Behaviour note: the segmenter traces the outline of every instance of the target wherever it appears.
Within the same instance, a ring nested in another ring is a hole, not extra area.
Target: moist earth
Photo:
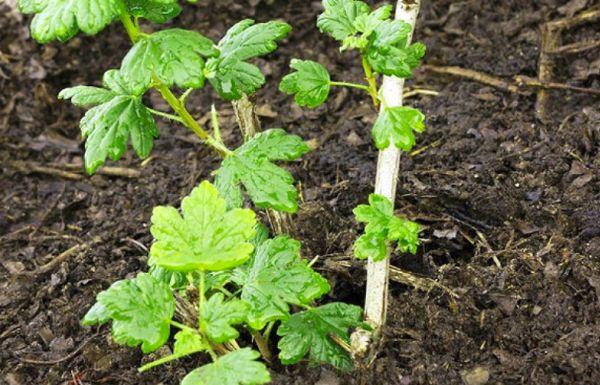
[[[551,91],[548,120],[543,122],[535,117],[535,89],[525,95],[513,94],[472,81],[419,70],[406,85],[440,92],[437,96],[415,96],[406,102],[427,114],[427,131],[419,136],[416,151],[403,157],[396,201],[397,212],[424,225],[417,255],[393,255],[392,265],[419,278],[439,283],[434,287],[392,282],[386,335],[379,355],[361,379],[369,384],[600,384],[600,156],[600,98],[566,91]],[[95,37],[78,36],[66,44],[37,45],[28,35],[29,17],[16,13],[13,0],[0,4],[0,384],[175,384],[203,360],[194,356],[139,375],[137,368],[154,357],[111,343],[109,327],[85,328],[79,323],[99,291],[144,269],[151,238],[148,227],[152,206],[175,205],[215,168],[219,160],[182,128],[160,122],[161,135],[149,160],[142,162],[129,152],[116,166],[137,170],[129,178],[106,175],[85,176],[80,173],[83,149],[77,123],[83,111],[56,99],[60,89],[77,84],[97,84],[104,70],[117,67],[130,44],[117,23]],[[373,191],[377,155],[369,134],[376,115],[367,98],[355,90],[335,89],[328,103],[314,110],[301,109],[276,89],[292,57],[317,60],[326,65],[337,80],[361,81],[356,54],[339,52],[337,43],[317,31],[314,19],[321,10],[319,1],[241,0],[185,4],[183,14],[170,24],[200,31],[215,39],[240,18],[284,19],[295,29],[277,52],[257,61],[267,76],[267,86],[255,96],[263,127],[281,127],[318,145],[316,149],[291,166],[302,195],[295,237],[302,241],[306,258],[320,257],[315,266],[330,280],[333,290],[323,301],[345,301],[363,306],[364,264],[351,260],[351,246],[360,229],[350,211]],[[475,1],[424,0],[415,37],[428,45],[426,64],[456,66],[510,79],[516,75],[537,76],[541,24],[598,6],[598,1],[519,0]],[[555,82],[600,89],[600,55],[597,49],[556,58]],[[272,365],[273,384],[357,384],[361,376],[303,364],[292,367]],[[232,109],[207,90],[190,96],[190,110],[206,122],[213,101],[222,117],[223,136],[232,146],[240,142]],[[563,32],[563,43],[600,39],[597,22]],[[91,245],[44,271],[40,267],[70,248],[83,244]],[[146,100],[157,110],[168,107],[153,93]],[[36,171],[31,165],[66,171],[62,174]],[[167,346],[154,355],[167,354]]]

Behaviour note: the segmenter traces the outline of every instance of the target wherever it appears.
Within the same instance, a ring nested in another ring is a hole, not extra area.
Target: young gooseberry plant
[[[168,342],[172,326],[177,331],[174,336],[173,353],[140,367],[141,372],[180,358],[198,353],[207,353],[213,361],[194,370],[181,380],[181,385],[256,385],[270,382],[270,376],[265,364],[257,359],[261,356],[270,361],[269,338],[274,325],[278,324],[279,358],[283,364],[294,364],[306,357],[311,364],[329,364],[341,369],[351,369],[351,357],[339,343],[349,344],[349,330],[362,325],[362,308],[344,303],[331,303],[315,307],[311,304],[330,290],[328,282],[300,257],[300,243],[287,236],[278,236],[270,240],[265,228],[257,225],[256,214],[250,209],[228,208],[226,201],[211,183],[204,181],[182,200],[181,213],[173,207],[157,207],[153,210],[151,232],[155,240],[150,250],[150,273],[139,273],[136,278],[119,281],[97,295],[97,302],[83,318],[86,325],[101,324],[111,321],[114,342],[132,347],[139,346],[144,353],[153,352]],[[247,330],[257,343],[260,353],[249,347],[240,347],[237,341],[243,329]],[[191,307],[195,309],[195,315],[189,317],[176,309]]]
[[[81,131],[85,141],[85,169],[91,174],[104,164],[107,158],[116,161],[125,153],[129,141],[140,158],[148,157],[158,136],[155,116],[178,122],[193,132],[224,159],[221,168],[216,171],[216,185],[232,208],[242,205],[242,185],[256,206],[292,213],[297,210],[297,195],[292,175],[286,170],[275,165],[273,161],[293,161],[309,151],[309,147],[297,136],[288,135],[281,129],[268,130],[252,138],[239,148],[230,151],[221,138],[217,119],[213,118],[213,133],[202,127],[186,108],[186,99],[193,90],[203,88],[207,80],[223,99],[231,101],[253,93],[265,83],[265,78],[258,67],[247,60],[274,52],[278,42],[289,34],[291,27],[284,22],[274,21],[255,24],[253,20],[244,20],[234,25],[217,44],[198,32],[174,28],[149,33],[141,32],[139,18],[163,23],[178,15],[182,9],[176,0],[88,0],[79,2],[68,0],[18,0],[22,12],[35,14],[31,26],[32,36],[42,44],[53,40],[66,41],[81,31],[87,34],[96,34],[114,20],[120,20],[134,45],[124,58],[119,69],[111,69],[104,74],[102,87],[90,86],[75,86],[61,91],[58,98],[69,99],[75,105],[90,108],[80,122]],[[175,114],[155,110],[144,104],[143,97],[151,89],[157,90]],[[177,97],[173,88],[182,90]]]
[[[416,134],[424,130],[424,115],[416,109],[399,105],[390,105],[383,94],[383,88],[378,86],[379,76],[402,78],[410,77],[424,55],[426,47],[421,43],[409,44],[413,27],[410,23],[392,18],[392,5],[385,5],[373,10],[364,1],[350,0],[323,0],[324,12],[319,15],[317,22],[319,29],[341,43],[341,51],[356,49],[360,55],[366,83],[356,83],[334,80],[324,66],[314,61],[293,59],[291,63],[292,72],[283,79],[280,85],[280,91],[294,95],[297,105],[314,108],[324,103],[328,98],[331,87],[337,86],[354,88],[364,91],[370,96],[375,108],[381,108],[372,130],[372,134],[375,145],[383,153],[390,147],[408,152],[416,143]],[[390,244],[397,243],[400,252],[416,253],[419,227],[416,223],[393,215],[393,196],[397,175],[390,170],[381,170],[382,165],[394,169],[380,156],[378,167],[378,181],[386,179],[386,195],[371,194],[368,205],[360,205],[353,211],[357,221],[367,223],[364,234],[357,239],[354,245],[354,253],[357,258],[377,262],[387,259]],[[397,7],[418,7],[418,2],[399,2]],[[395,164],[400,157],[395,155],[385,160],[394,159]],[[387,288],[387,282],[376,285]],[[367,294],[367,307],[370,298]],[[386,301],[380,297],[377,301]],[[402,89],[396,91],[401,95]],[[387,273],[383,277],[387,281]]]

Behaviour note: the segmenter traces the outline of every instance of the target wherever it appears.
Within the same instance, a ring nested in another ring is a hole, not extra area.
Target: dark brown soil
[[[534,118],[535,95],[517,96],[471,81],[420,72],[408,84],[438,90],[439,97],[415,97],[409,102],[427,113],[428,130],[419,139],[420,154],[404,157],[396,203],[398,210],[426,226],[417,256],[394,256],[393,265],[440,282],[459,296],[455,300],[442,290],[426,292],[393,282],[385,346],[368,375],[370,384],[600,384],[600,98],[565,92],[552,92],[551,121],[543,124]],[[82,150],[77,124],[82,111],[56,99],[57,92],[68,85],[96,83],[106,69],[116,67],[129,45],[117,24],[95,38],[77,37],[68,43],[39,46],[28,37],[27,21],[4,3],[0,5],[0,309],[0,384],[175,384],[199,362],[190,359],[141,375],[135,370],[145,359],[138,350],[113,345],[107,327],[85,328],[78,323],[98,291],[145,268],[149,216],[154,205],[175,204],[214,169],[218,161],[181,128],[164,125],[151,160],[143,164],[130,153],[117,165],[140,170],[140,176],[130,179],[98,175],[73,181],[59,176],[22,171],[33,163],[52,167],[81,162]],[[322,255],[319,265],[335,287],[328,299],[363,304],[364,282],[362,264],[351,262],[351,268],[341,266],[359,229],[350,213],[373,189],[376,154],[368,135],[375,113],[361,94],[336,90],[327,105],[311,112],[297,108],[276,87],[292,57],[318,59],[339,78],[359,80],[360,74],[355,55],[339,53],[334,42],[317,32],[314,23],[320,1],[291,1],[260,2],[222,1],[217,4],[188,6],[174,24],[219,37],[232,22],[248,16],[262,21],[278,16],[296,28],[278,52],[259,63],[268,75],[268,86],[256,96],[265,127],[282,127],[320,143],[320,147],[291,168],[301,184],[303,198],[296,237],[304,242],[306,256]],[[425,0],[416,36],[428,45],[427,64],[459,66],[509,78],[518,74],[536,77],[540,24],[599,3],[593,0],[525,0],[473,1]],[[599,49],[557,59],[556,82],[600,89]],[[356,375],[338,375],[326,368],[274,366],[274,384],[355,384]],[[93,242],[93,247],[73,255],[44,274],[25,275],[75,245]],[[563,33],[564,43],[600,38],[597,22]],[[239,142],[230,105],[218,102],[228,142]],[[214,95],[199,93],[190,100],[197,117],[207,114]],[[152,95],[155,108],[165,107]]]

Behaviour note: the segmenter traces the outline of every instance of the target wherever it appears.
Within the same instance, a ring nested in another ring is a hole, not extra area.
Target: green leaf
[[[295,100],[298,105],[314,108],[322,104],[327,100],[330,90],[330,76],[326,68],[320,64],[316,62],[308,60],[304,61],[296,59],[292,59],[290,67],[297,71],[289,74],[283,78],[279,88],[283,92],[289,94],[295,94]]]
[[[399,248],[401,252],[405,252],[416,253],[419,242],[418,237],[419,225],[411,221],[394,216],[392,202],[387,198],[381,195],[375,194],[369,195],[369,205],[359,205],[353,211],[358,222],[367,223],[364,234],[357,239],[354,245],[354,254],[359,259],[365,259],[370,258],[376,261],[384,260],[387,256],[388,242],[397,242]]]
[[[307,305],[330,290],[327,280],[311,269],[306,262],[300,256],[300,242],[285,236],[279,236],[271,240],[266,241],[257,249],[252,263],[242,277],[238,278],[237,284],[242,287],[241,299],[250,304],[247,318],[249,326],[256,330],[261,330],[269,322],[289,318],[289,304],[298,305]]]
[[[205,79],[204,74],[205,57],[217,56],[218,52],[211,40],[194,31],[179,29],[167,29],[140,39],[131,49],[123,60],[121,70],[125,76],[131,79],[135,83],[148,87],[152,80],[153,74],[164,84],[168,86],[175,85],[182,88],[200,88],[204,86]]]
[[[338,41],[342,41],[349,36],[353,35],[359,31],[355,26],[356,18],[370,14],[370,8],[364,1],[350,0],[323,0],[325,11],[317,18],[317,25],[320,30],[329,34]]]
[[[369,205],[358,205],[353,211],[358,222],[367,223],[367,232],[379,232],[384,231],[387,227],[390,219],[393,215],[393,206],[389,199],[381,195],[375,194],[370,194],[369,199]]]
[[[162,267],[157,265],[150,266],[149,272],[155,279],[166,284],[174,290],[183,290],[188,286],[189,282],[186,274],[182,272],[168,270]]]
[[[246,320],[246,316],[249,309],[248,304],[237,299],[233,299],[225,302],[223,293],[214,293],[208,300],[203,303],[201,310],[201,327],[203,331],[207,335],[209,339],[217,343],[223,343],[238,337],[240,333],[231,325],[238,325],[242,323]]]
[[[375,261],[381,261],[387,257],[387,244],[385,235],[376,232],[372,233],[367,232],[359,237],[355,242],[354,247],[354,253],[357,259],[366,259],[371,258]]]
[[[251,58],[267,54],[277,49],[277,42],[287,36],[292,28],[286,23],[277,21],[255,24],[253,20],[247,19],[239,22],[232,27],[218,45],[220,56],[210,59],[207,63],[205,71],[210,82],[223,99],[230,100],[238,100],[245,94],[252,94],[265,83],[265,78],[257,66],[244,62]]]
[[[93,106],[105,103],[116,97],[115,93],[107,89],[89,86],[76,86],[69,88],[63,89],[58,96],[61,99],[71,99],[71,101],[74,105],[82,107],[87,106]]]
[[[198,352],[204,351],[209,349],[210,347],[207,341],[205,341],[199,333],[187,329],[179,331],[175,336],[175,339],[173,355],[179,357],[186,356]]]
[[[362,311],[360,307],[343,303],[332,303],[294,314],[288,319],[283,321],[276,334],[282,337],[278,344],[280,351],[279,357],[282,363],[287,365],[297,363],[308,354],[311,364],[319,364],[326,363],[343,370],[350,370],[352,366],[352,361],[348,353],[330,337],[334,336],[345,342],[350,343],[349,329],[362,325]]]
[[[155,23],[163,23],[177,16],[181,12],[181,8],[179,5],[177,0],[126,0],[126,4],[130,15],[143,18]]]
[[[20,12],[27,14],[36,13],[41,12],[47,5],[49,0],[18,0],[18,5]]]
[[[240,189],[240,183],[244,186],[255,205],[260,208],[270,207],[280,211],[293,213],[297,211],[297,193],[292,175],[284,169],[275,165],[272,161],[290,161],[298,158],[309,151],[309,147],[298,136],[286,134],[283,129],[270,129],[258,134],[234,151],[232,155],[226,157],[217,173],[215,184],[222,195],[227,201],[229,207],[240,207],[242,203],[242,193]]]
[[[106,322],[109,318],[112,319],[112,334],[115,342],[133,347],[141,344],[142,351],[146,354],[157,349],[167,341],[170,333],[170,322],[175,310],[175,302],[169,287],[146,273],[140,273],[136,278],[115,282],[111,287],[97,295],[97,304],[84,316],[83,325],[89,325]]]
[[[408,151],[415,145],[416,141],[415,132],[420,133],[424,131],[424,115],[419,111],[413,108],[400,106],[401,107],[386,107],[379,115],[373,127],[372,133],[378,149],[382,150],[386,148],[392,143],[401,150]]]
[[[353,25],[357,31],[362,33],[365,38],[369,37],[374,30],[386,20],[390,18],[393,7],[388,4],[381,7],[373,11],[368,14],[362,14],[355,18]]]
[[[150,251],[151,260],[149,264],[155,264],[170,270],[187,272],[197,270],[209,270],[213,271],[229,269],[242,264],[249,258],[253,250],[253,246],[250,242],[254,234],[254,227],[256,223],[255,213],[247,209],[234,209],[227,212],[225,200],[220,197],[214,186],[207,181],[203,181],[200,186],[195,188],[188,197],[184,198],[182,202],[183,218],[175,208],[162,206],[153,209],[151,232],[155,239]]]
[[[181,385],[258,385],[265,384],[271,381],[271,377],[265,365],[257,360],[260,356],[259,352],[254,351],[249,348],[244,348],[236,350],[218,358],[215,362],[203,366],[191,372],[182,380]]]
[[[421,43],[415,43],[407,47],[407,43],[411,28],[410,24],[397,20],[386,20],[377,26],[373,32],[372,41],[367,49],[366,54],[367,59],[375,71],[390,76],[396,76],[402,78],[406,78],[411,76],[414,69],[419,65],[422,58],[425,54],[425,46]]]
[[[402,252],[409,252],[414,255],[417,251],[417,248],[419,244],[418,234],[420,229],[418,224],[411,221],[405,220],[394,216],[390,221],[388,228],[388,240],[398,242],[398,249]]]
[[[31,31],[32,37],[42,44],[54,40],[67,41],[81,31],[89,35],[97,34],[121,14],[125,9],[123,2],[119,0],[88,0],[84,1],[66,0],[19,0],[19,7],[25,13],[36,13],[31,24]]]
[[[153,146],[153,139],[159,135],[151,111],[143,105],[141,98],[142,89],[132,83],[117,70],[110,70],[105,73],[103,81],[105,88],[80,86],[64,89],[59,94],[59,99],[71,99],[75,105],[94,105],[79,122],[85,141],[85,166],[88,173],[92,174],[105,163],[107,157],[113,160],[119,160],[126,150],[130,136],[132,145],[138,156],[145,159],[149,154]]]

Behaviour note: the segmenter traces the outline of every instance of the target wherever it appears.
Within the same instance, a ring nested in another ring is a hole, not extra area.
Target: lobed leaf
[[[207,335],[209,339],[217,343],[223,343],[238,337],[240,333],[231,325],[239,325],[245,321],[249,308],[248,304],[237,299],[233,299],[226,302],[222,293],[214,293],[208,300],[203,303],[201,310],[201,327],[203,331]]]
[[[419,242],[418,235],[419,229],[419,225],[411,221],[394,216],[392,202],[387,198],[381,195],[375,194],[369,195],[369,205],[359,205],[353,211],[358,222],[367,223],[364,234],[359,237],[355,242],[354,247],[354,253],[357,258],[362,259],[370,258],[377,262],[387,257],[388,242],[397,242],[399,248],[401,252],[405,252],[416,253]]]
[[[203,366],[190,372],[182,381],[180,385],[258,385],[265,384],[271,381],[271,377],[265,365],[257,360],[260,356],[259,352],[254,351],[249,348],[244,348],[236,350],[218,358],[215,362]]]
[[[419,65],[422,58],[425,54],[425,46],[421,43],[417,43],[407,46],[408,38],[411,31],[411,27],[408,23],[397,20],[385,20],[374,29],[371,39],[371,42],[366,51],[366,56],[369,63],[376,72],[391,76],[396,76],[402,78],[406,78],[411,76],[414,69]]]
[[[356,19],[362,16],[370,14],[370,8],[364,1],[350,0],[323,0],[325,11],[317,18],[317,26],[322,32],[326,32],[338,41],[342,41],[346,38],[359,32],[355,25]]]
[[[177,0],[125,0],[129,14],[133,16],[143,18],[155,23],[164,23],[171,19],[176,17],[181,12],[181,8],[179,5]]]
[[[289,74],[282,79],[279,89],[283,92],[291,95],[295,95],[295,100],[298,105],[314,108],[322,104],[327,100],[330,90],[330,75],[326,68],[317,62],[305,60],[292,59],[290,67],[297,71]]]
[[[239,22],[232,27],[218,45],[220,53],[217,57],[209,59],[205,71],[210,82],[222,98],[229,100],[238,100],[245,94],[252,94],[265,83],[265,77],[256,66],[244,61],[255,57],[265,55],[277,49],[277,42],[287,36],[292,28],[286,23],[277,21],[255,24],[253,20],[247,19]]]
[[[149,109],[143,105],[141,98],[142,89],[132,83],[117,70],[110,70],[105,73],[103,81],[105,88],[78,86],[62,90],[59,94],[59,99],[70,99],[76,106],[93,106],[80,121],[80,126],[85,143],[85,167],[87,172],[91,174],[104,164],[107,157],[113,160],[119,160],[126,150],[129,137],[136,154],[142,158],[147,158],[153,146],[153,139],[159,135],[154,119]]]
[[[90,36],[99,32],[126,10],[124,3],[120,0],[88,0],[84,1],[64,0],[19,0],[19,7],[23,13],[36,13],[31,24],[31,33],[33,38],[42,44],[54,40],[67,41],[81,31]]]
[[[115,282],[111,287],[97,295],[97,302],[86,315],[83,320],[84,325],[102,324],[112,319],[112,332],[115,342],[133,347],[141,344],[142,351],[146,354],[157,349],[167,341],[170,333],[170,322],[175,310],[175,302],[169,287],[146,273],[140,273],[136,278]]]
[[[283,129],[271,129],[260,133],[234,151],[232,155],[225,157],[217,173],[215,184],[222,195],[227,201],[229,207],[240,207],[242,203],[242,195],[240,184],[244,186],[251,199],[257,207],[264,208],[270,207],[280,211],[294,213],[297,209],[297,193],[292,175],[284,169],[275,165],[273,161],[282,160],[289,161],[294,160],[309,151],[309,147],[298,136],[286,134]]]
[[[349,344],[349,329],[362,325],[362,311],[360,307],[343,303],[331,303],[294,314],[288,319],[283,321],[278,330],[277,334],[282,337],[278,344],[280,351],[279,357],[282,363],[287,365],[297,363],[308,354],[310,364],[329,364],[339,369],[348,370],[352,369],[352,361],[348,353],[331,338],[332,335]]]
[[[416,141],[415,132],[420,133],[424,131],[424,115],[419,111],[409,107],[400,106],[398,107],[386,107],[380,113],[373,127],[372,134],[378,149],[382,150],[388,147],[392,143],[401,150],[408,151],[415,145]]]
[[[215,271],[228,269],[243,264],[249,257],[253,250],[253,246],[250,242],[254,234],[254,227],[256,223],[255,213],[247,209],[234,209],[227,212],[225,200],[221,198],[213,185],[205,181],[198,186],[182,202],[182,217],[175,208],[160,206],[153,209],[151,232],[155,239],[150,251],[151,263],[170,270],[186,272],[197,270],[206,270]]]
[[[205,58],[217,55],[218,51],[211,40],[194,31],[179,29],[167,29],[142,38],[133,46],[123,60],[121,68],[122,73],[134,82],[148,88],[155,75],[163,84],[170,86],[176,85],[181,88],[200,88],[204,86],[205,79],[204,74]]]
[[[298,305],[307,305],[331,290],[327,280],[313,270],[300,256],[300,242],[285,236],[279,236],[261,244],[256,251],[254,259],[242,276],[238,275],[237,284],[242,287],[241,298],[250,305],[248,310],[247,321],[248,325],[257,331],[263,329],[268,322],[289,318],[289,304]]]

